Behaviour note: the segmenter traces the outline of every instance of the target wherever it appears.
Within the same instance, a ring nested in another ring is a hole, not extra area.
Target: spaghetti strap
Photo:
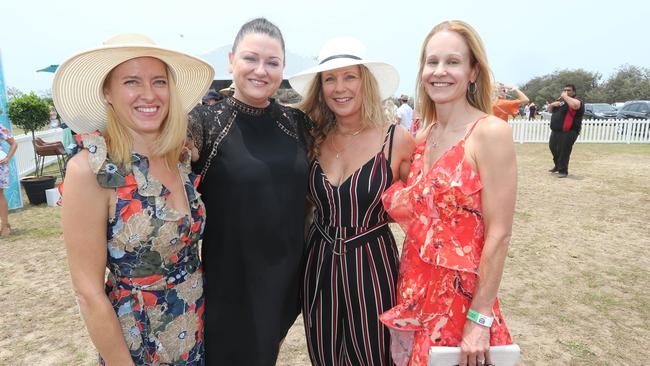
[[[390,167],[390,165],[392,154],[392,150],[393,142],[396,126],[397,125],[392,124],[389,128],[386,135],[384,142],[382,146],[382,153],[383,151],[387,141],[389,142],[388,151],[388,156],[387,161]]]
[[[472,124],[468,130],[463,138],[463,140],[466,140],[472,132],[475,127],[480,121],[488,116],[487,114],[480,117],[474,122]]]

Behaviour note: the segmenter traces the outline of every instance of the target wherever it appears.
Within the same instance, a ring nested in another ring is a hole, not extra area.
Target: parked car
[[[630,101],[620,108],[617,114],[617,119],[650,120],[650,101]],[[650,137],[650,123],[639,121],[637,122],[631,122],[623,124],[619,126],[619,133],[624,135],[635,136],[639,137],[640,136]]]
[[[603,103],[585,103],[585,111],[582,119],[591,119],[595,120],[602,119],[615,119],[617,116],[617,112],[616,108],[609,104]]]
[[[650,119],[650,101],[639,100],[641,101],[628,101],[618,110],[617,115],[617,119]]]

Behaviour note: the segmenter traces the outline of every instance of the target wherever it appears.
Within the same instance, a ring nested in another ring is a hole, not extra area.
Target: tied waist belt
[[[323,226],[314,220],[314,225],[323,238],[331,247],[331,251],[332,255],[325,254],[320,267],[317,276],[315,289],[310,302],[310,315],[308,318],[308,326],[311,327],[311,312],[314,308],[315,303],[321,295],[322,287],[325,277],[325,273],[322,269],[331,267],[332,261],[334,256],[344,256],[348,250],[353,250],[377,238],[386,232],[389,223],[385,221],[374,226],[366,228],[362,231],[349,236],[341,237],[341,232],[345,229],[342,227],[332,227],[336,230],[333,238]]]

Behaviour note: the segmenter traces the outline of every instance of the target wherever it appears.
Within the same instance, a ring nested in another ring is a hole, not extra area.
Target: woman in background
[[[10,187],[9,175],[10,171],[9,163],[17,148],[17,144],[10,131],[4,127],[0,126],[0,140],[6,141],[10,146],[8,151],[4,152],[0,146],[0,237],[6,237],[10,235],[11,231],[11,227],[9,221],[8,203],[4,195],[4,190]]]

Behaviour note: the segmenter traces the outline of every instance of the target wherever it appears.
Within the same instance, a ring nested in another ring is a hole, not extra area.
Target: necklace
[[[432,126],[429,131],[427,135],[427,144],[432,148],[436,148],[438,145],[438,141],[433,140],[432,135],[433,126]]]
[[[362,132],[365,128],[366,127],[363,127],[358,130],[351,133],[345,133],[341,132],[337,129],[336,128],[336,133],[341,135],[352,136],[352,137],[356,136]]]
[[[345,144],[343,148],[339,150],[336,146],[334,142],[334,134],[330,135],[330,143],[332,147],[332,149],[336,152],[335,156],[337,160],[339,159],[341,154],[354,142],[354,137],[355,137],[361,133],[365,128],[366,127],[362,127],[362,128],[354,132],[349,134],[345,134],[337,132],[337,134],[345,135],[351,137],[350,141],[346,144]]]

